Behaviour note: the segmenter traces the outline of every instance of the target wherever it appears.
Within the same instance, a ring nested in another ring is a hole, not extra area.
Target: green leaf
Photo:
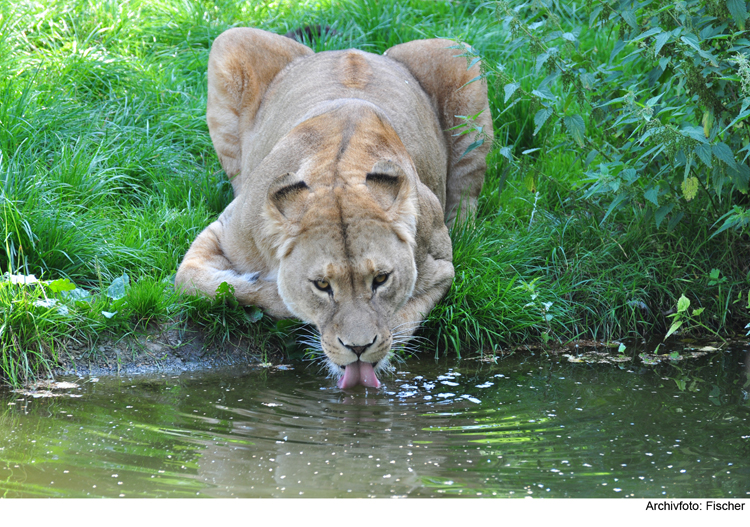
[[[625,42],[622,40],[618,40],[615,44],[609,58],[609,63],[613,63],[618,54],[625,48]]]
[[[462,88],[474,82],[481,80],[485,75],[486,74],[480,74],[465,83],[460,87]]]
[[[293,319],[281,319],[276,322],[275,332],[280,336],[286,336],[293,332],[299,323]]]
[[[614,61],[623,49],[625,49],[625,42],[621,40],[618,40],[612,49],[612,53],[609,54],[609,62],[610,64],[614,63]]]
[[[72,291],[76,289],[76,287],[69,279],[65,278],[52,281],[46,284],[52,293],[56,293],[66,291]]]
[[[585,160],[585,161],[584,165],[587,167],[593,162],[599,153],[597,149],[592,149],[588,154]]]
[[[259,307],[255,306],[249,306],[245,311],[245,315],[249,322],[254,323],[258,322],[263,316],[263,311]]]
[[[681,327],[684,321],[682,320],[676,320],[671,326],[668,331],[664,338],[664,340],[665,340],[676,331]]]
[[[598,82],[596,75],[589,73],[581,73],[580,78],[582,85],[585,89],[590,90],[594,89],[594,87]]]
[[[662,48],[668,41],[672,33],[666,32],[660,34],[655,37],[656,42],[655,45],[655,55],[659,55],[658,54]]]
[[[736,24],[741,30],[745,30],[745,21],[748,15],[745,0],[727,0],[726,5],[732,16]]]
[[[627,168],[620,172],[619,177],[629,185],[635,182],[638,178],[637,171],[631,168]]]
[[[713,155],[722,161],[731,168],[736,169],[737,167],[735,159],[733,154],[730,148],[724,142],[720,142],[713,146]]]
[[[520,87],[520,83],[509,83],[504,86],[505,96],[504,102],[507,103],[512,96],[515,91]]]
[[[536,185],[536,181],[534,176],[533,173],[527,173],[525,177],[523,182],[526,188],[529,192],[535,193],[537,188]]]
[[[222,282],[217,288],[215,292],[215,304],[228,304],[232,307],[237,307],[239,304],[235,297],[235,290],[234,286],[226,282]]]
[[[705,135],[704,130],[702,126],[688,126],[683,127],[680,131],[683,136],[689,137],[698,141],[702,143],[707,143],[707,139]]]
[[[512,162],[513,158],[511,148],[506,146],[499,149],[500,156],[501,155],[507,159]]]
[[[681,37],[680,36],[681,41],[687,44],[698,52],[700,56],[710,62],[713,67],[718,67],[718,63],[715,56],[701,49],[697,37],[694,35],[689,33]]]
[[[663,31],[660,27],[654,27],[642,33],[633,39],[631,42],[636,42],[644,39],[650,36],[652,36]]]
[[[638,23],[635,15],[633,11],[622,11],[620,14],[625,21],[629,25],[634,29],[638,29]]]
[[[123,274],[122,276],[115,279],[109,287],[107,291],[107,296],[114,300],[118,300],[122,298],[126,295],[126,287],[129,283],[129,278],[127,274]]]
[[[677,308],[678,313],[681,313],[685,311],[689,308],[690,304],[690,300],[686,297],[684,295],[680,295],[682,296],[678,299]]]
[[[705,165],[710,168],[712,168],[712,153],[710,145],[702,144],[696,146],[694,151]]]
[[[540,86],[538,89],[532,90],[532,94],[540,98],[540,99],[544,99],[552,101],[556,101],[556,96],[551,92],[548,86]]]
[[[549,58],[550,57],[549,53],[544,52],[538,56],[537,55],[536,64],[536,72],[539,72],[545,63]]]
[[[657,104],[659,100],[663,97],[664,93],[663,93],[651,98],[646,102],[646,106],[648,107],[652,107],[656,104]]]
[[[626,349],[626,345],[622,343],[620,343],[618,349],[618,353],[624,353]]]
[[[484,143],[484,139],[485,138],[481,137],[479,139],[470,144],[464,152],[459,159],[460,160],[473,150],[480,146]]]
[[[601,13],[603,9],[600,5],[592,10],[590,15],[589,18],[589,26],[593,27],[597,19]]]
[[[739,226],[743,225],[743,216],[740,207],[735,205],[733,209],[724,215],[715,222],[713,226],[716,226],[717,223],[723,219],[724,221],[723,225],[716,231],[711,235],[711,239],[722,232],[730,228],[736,228]]]
[[[533,135],[536,135],[539,131],[548,118],[553,114],[553,110],[549,108],[543,108],[537,112],[534,118],[535,128]]]
[[[564,119],[564,123],[568,131],[579,146],[583,147],[585,135],[585,124],[582,117],[576,114],[577,115],[567,116]]]
[[[658,187],[652,187],[644,193],[644,197],[656,206],[658,207],[659,206],[658,199],[658,194],[659,190]]]

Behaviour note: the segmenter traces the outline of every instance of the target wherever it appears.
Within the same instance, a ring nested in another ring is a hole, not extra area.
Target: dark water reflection
[[[146,379],[72,379],[80,388],[61,391],[65,397],[43,398],[0,392],[0,495],[7,497],[82,496],[133,497],[324,497],[411,496],[596,497],[750,497],[750,386],[745,345],[689,361],[652,366],[571,364],[564,360],[534,357],[512,357],[495,363],[411,360],[378,391],[343,392],[302,363],[283,368],[160,376]]]

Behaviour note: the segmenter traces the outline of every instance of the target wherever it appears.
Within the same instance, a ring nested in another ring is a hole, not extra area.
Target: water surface
[[[547,497],[750,497],[750,390],[746,345],[729,351],[718,351],[696,359],[651,365],[636,361],[618,364],[569,363],[565,357],[515,356],[492,362],[444,360],[437,362],[426,356],[404,362],[394,376],[383,378],[384,388],[343,391],[304,362],[278,367],[132,378],[67,378],[78,387],[50,390],[62,396],[41,398],[5,391],[0,393],[0,497],[433,497],[450,496]]]

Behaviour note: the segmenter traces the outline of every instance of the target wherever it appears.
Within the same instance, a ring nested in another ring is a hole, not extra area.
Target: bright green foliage
[[[261,310],[254,306],[244,307],[239,304],[234,295],[234,287],[226,282],[222,282],[217,289],[213,299],[201,296],[191,298],[183,308],[186,316],[192,321],[202,327],[206,333],[207,344],[225,343],[231,340],[233,336],[239,337],[248,336],[251,340],[267,342],[268,338],[263,338],[261,331],[268,328],[271,323],[260,325],[256,324],[264,318]]]
[[[682,294],[677,303],[677,312],[668,316],[673,319],[673,321],[663,340],[665,340],[683,326],[686,321],[704,328],[711,332],[720,339],[726,342],[719,334],[706,327],[700,320],[700,316],[704,312],[705,308],[701,307],[693,310],[689,313],[690,300]]]
[[[293,321],[272,321],[256,308],[239,306],[227,288],[218,291],[217,300],[183,297],[174,292],[171,278],[193,239],[231,202],[232,189],[214,153],[205,122],[207,56],[213,39],[232,26],[253,26],[281,33],[310,24],[331,25],[338,33],[309,43],[317,51],[354,47],[380,53],[392,45],[419,38],[446,37],[470,43],[467,66],[482,58],[496,133],[476,223],[457,226],[452,233],[456,279],[447,297],[430,313],[418,343],[437,352],[492,353],[503,347],[542,341],[550,345],[576,338],[610,339],[666,331],[673,321],[663,316],[683,294],[703,310],[699,323],[684,324],[679,330],[726,331],[745,328],[749,314],[743,303],[749,292],[747,171],[750,68],[744,32],[748,22],[742,1],[635,2],[591,1],[588,6],[549,0],[501,3],[385,0],[269,2],[181,0],[66,0],[42,2],[0,2],[0,274],[37,275],[43,284],[31,287],[0,278],[0,336],[2,377],[14,384],[52,367],[71,339],[93,345],[101,334],[120,336],[165,323],[197,323],[212,342],[245,339],[268,349],[271,341],[291,355],[300,355],[293,338],[311,330]],[[471,135],[473,149],[488,139],[471,115],[453,133]]]
[[[750,115],[750,40],[744,31],[747,14],[745,1],[694,0],[675,2],[660,0],[589,0],[585,12],[552,0],[539,0],[528,3],[498,1],[498,17],[511,34],[512,59],[525,60],[534,67],[533,80],[514,78],[498,63],[493,71],[505,90],[505,103],[511,106],[527,100],[534,115],[534,136],[547,131],[546,147],[561,145],[585,159],[587,191],[584,198],[608,203],[607,216],[626,207],[654,217],[657,227],[666,221],[669,229],[688,216],[705,216],[715,222],[723,213],[723,228],[747,229],[750,136],[746,120]],[[703,200],[690,204],[701,189]]]

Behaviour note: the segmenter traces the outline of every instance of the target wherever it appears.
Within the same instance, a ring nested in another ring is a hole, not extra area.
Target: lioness
[[[341,389],[361,384],[370,387],[380,387],[376,372],[386,367],[393,344],[405,341],[450,287],[454,274],[449,227],[458,215],[473,215],[486,170],[485,160],[493,135],[485,81],[469,82],[480,74],[479,63],[467,70],[467,60],[454,42],[438,39],[414,41],[392,47],[382,56],[356,50],[316,52],[294,40],[256,29],[238,28],[226,31],[215,40],[209,56],[207,122],[218,157],[233,186],[235,198],[216,221],[209,225],[194,241],[177,272],[175,285],[187,293],[201,292],[212,296],[223,281],[231,285],[239,302],[259,306],[275,318],[295,317],[318,326],[320,345]],[[463,155],[474,138],[449,130],[462,122],[457,116],[475,116],[488,136],[482,145]]]

